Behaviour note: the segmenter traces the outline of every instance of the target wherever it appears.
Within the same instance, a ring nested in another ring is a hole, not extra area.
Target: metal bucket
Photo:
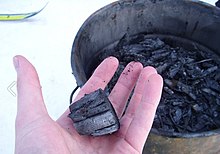
[[[93,14],[87,19],[78,32],[72,48],[71,61],[72,69],[78,85],[81,86],[87,81],[91,74],[98,64],[97,57],[100,53],[102,49],[119,40],[126,34],[131,36],[136,34],[143,33],[151,35],[158,35],[165,37],[167,36],[195,42],[214,52],[218,55],[220,55],[220,9],[211,5],[202,2],[189,0],[123,0],[111,4],[99,10]],[[216,153],[220,153],[220,129],[201,133],[183,134],[179,133],[173,134],[159,134],[156,130],[152,129],[144,149],[143,153],[157,153],[162,154],[177,153],[179,154],[184,153],[202,153],[207,154]]]

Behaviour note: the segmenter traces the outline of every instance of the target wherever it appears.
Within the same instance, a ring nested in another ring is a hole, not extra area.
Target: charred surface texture
[[[75,129],[76,129],[79,134],[84,135],[100,136],[101,135],[110,134],[118,130],[120,126],[119,121],[114,109],[111,104],[107,96],[104,92],[104,91],[100,89],[93,92],[84,96],[84,97],[70,105],[70,112],[69,117],[73,120]]]
[[[214,130],[220,127],[220,61],[218,55],[206,51],[200,50],[198,46],[192,43],[193,48],[189,50],[175,45],[175,41],[170,41],[171,44],[165,42],[158,38],[150,38],[143,34],[129,38],[128,36],[124,36],[120,41],[111,47],[106,48],[99,57],[101,62],[105,58],[111,55],[116,57],[120,60],[120,65],[117,72],[111,81],[107,89],[109,93],[114,86],[119,76],[126,65],[131,61],[139,61],[145,66],[154,66],[164,79],[164,87],[162,97],[154,121],[153,127],[157,129],[160,132],[170,132],[168,133],[177,132],[181,133],[194,132],[200,132]]]

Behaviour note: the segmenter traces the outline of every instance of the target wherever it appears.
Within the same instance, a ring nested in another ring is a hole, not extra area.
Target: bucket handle
[[[70,105],[72,103],[72,99],[74,94],[78,89],[80,86],[77,85],[72,92],[70,96],[70,101],[69,99]]]

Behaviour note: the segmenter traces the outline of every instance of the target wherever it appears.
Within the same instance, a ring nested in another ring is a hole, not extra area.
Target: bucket
[[[125,35],[134,36],[143,33],[149,35],[160,36],[167,39],[176,38],[184,45],[187,42],[195,42],[205,49],[210,50],[217,55],[220,55],[220,9],[214,6],[199,1],[191,0],[122,0],[108,5],[97,11],[88,18],[81,27],[76,36],[73,44],[71,56],[71,62],[72,70],[78,86],[82,86],[89,78],[94,70],[98,65],[100,63],[97,58],[104,48],[120,40]],[[154,153],[163,154],[176,153],[180,154],[201,153],[207,154],[216,153],[220,153],[220,129],[205,132],[185,134],[178,133],[172,134],[162,134],[152,128],[144,148],[143,153]],[[186,40],[185,42],[181,42],[181,40]]]

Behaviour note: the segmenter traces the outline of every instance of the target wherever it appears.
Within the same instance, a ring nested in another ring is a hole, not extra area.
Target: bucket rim
[[[192,138],[207,137],[211,136],[220,135],[220,128],[218,129],[207,131],[203,132],[191,133],[180,133],[174,132],[160,131],[156,130],[158,129],[152,128],[150,132],[151,133],[155,134],[156,135],[165,136],[163,137],[178,138]]]

